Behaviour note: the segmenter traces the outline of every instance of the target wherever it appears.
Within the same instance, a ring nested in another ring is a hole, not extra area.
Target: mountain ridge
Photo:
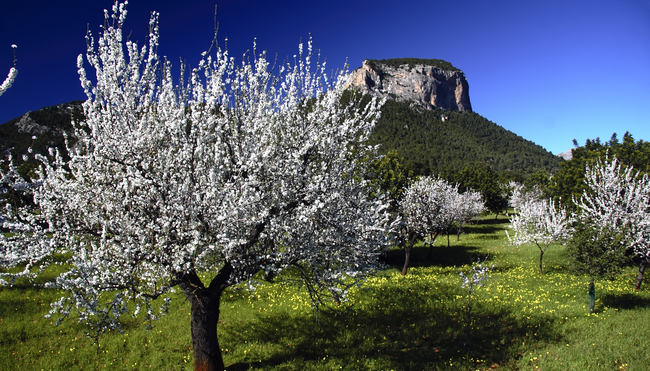
[[[382,60],[365,59],[362,66],[352,72],[348,84],[349,88],[368,95],[389,98],[382,109],[382,115],[373,132],[370,140],[375,144],[381,144],[379,153],[386,154],[393,150],[404,160],[409,171],[416,175],[428,175],[454,172],[473,163],[486,163],[496,171],[527,174],[540,170],[551,172],[557,170],[562,159],[529,140],[523,138],[474,112],[471,107],[468,82],[463,72],[448,62],[440,59],[401,58]]]

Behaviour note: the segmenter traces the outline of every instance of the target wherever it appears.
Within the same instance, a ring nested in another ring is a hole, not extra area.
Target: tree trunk
[[[191,306],[191,330],[195,371],[221,371],[225,370],[217,335],[217,325],[220,312],[219,308],[221,295],[224,289],[228,286],[227,280],[233,267],[226,265],[213,280],[208,288],[205,287],[196,273],[191,273],[183,276],[179,285]]]
[[[644,273],[645,268],[648,263],[648,259],[642,259],[640,264],[638,273],[634,288],[636,289],[634,290],[638,290],[640,289]]]
[[[405,248],[405,262],[401,273],[403,276],[406,275],[408,267],[410,263],[410,255],[412,247],[417,239],[417,235],[414,233],[409,233],[408,236],[408,241],[406,241]]]
[[[191,328],[194,358],[194,371],[221,371],[225,369],[217,336],[217,326],[219,315],[219,310],[220,294],[216,297],[211,293],[200,293],[200,291],[209,291],[203,289],[186,296],[191,305]]]
[[[471,287],[468,293],[467,317],[466,322],[465,334],[465,338],[463,344],[463,349],[465,352],[469,338],[469,331],[471,320]]]
[[[409,243],[408,242],[405,246],[405,260],[403,268],[401,273],[403,276],[406,275],[407,271],[410,261],[411,246],[413,246]]]
[[[539,266],[539,274],[543,276],[542,263],[544,252],[544,250],[540,249],[540,253]]]

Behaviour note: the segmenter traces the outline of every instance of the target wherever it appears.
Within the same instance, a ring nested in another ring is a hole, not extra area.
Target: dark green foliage
[[[588,139],[584,146],[580,147],[574,139],[573,159],[561,163],[561,169],[556,173],[548,184],[543,188],[546,196],[554,198],[556,202],[561,200],[562,204],[567,205],[570,211],[575,211],[574,199],[578,200],[585,189],[584,180],[586,165],[595,163],[599,159],[603,161],[607,155],[611,158],[616,157],[624,167],[631,166],[642,173],[650,172],[650,142],[640,140],[635,142],[632,134],[626,132],[620,143],[615,132],[609,141],[602,143],[599,138],[592,140]]]
[[[528,175],[524,180],[520,181],[513,179],[514,180],[524,184],[524,190],[528,191],[532,190],[536,185],[541,189],[543,189],[549,185],[550,183],[551,174],[545,169],[537,169]],[[508,182],[502,182],[504,184]]]
[[[403,65],[407,64],[411,69],[416,65],[422,65],[431,66],[439,68],[443,70],[456,71],[460,71],[460,69],[456,68],[449,62],[439,59],[431,59],[409,58],[397,58],[393,59],[384,59],[380,60],[368,59],[367,64],[375,70],[379,70],[378,64],[382,64],[394,68],[398,68]]]
[[[568,242],[566,252],[569,269],[577,274],[584,274],[590,277],[588,292],[589,305],[588,310],[590,314],[594,312],[596,293],[594,283],[595,279],[606,279],[613,280],[620,276],[624,265],[631,260],[626,254],[625,236],[622,232],[578,222],[572,237]]]
[[[624,265],[630,261],[626,253],[625,237],[621,231],[616,231],[606,228],[595,227],[587,224],[580,223],[575,228],[572,238],[568,241],[566,250],[568,266],[575,274],[585,274],[594,279],[608,279],[613,280],[619,276]]]
[[[356,104],[359,109],[364,109],[367,104],[372,100],[372,96],[368,94],[364,94],[357,90],[347,90],[342,93],[340,100],[340,106],[347,106],[351,100],[355,100],[357,102]]]
[[[399,201],[402,197],[404,191],[410,181],[412,174],[407,171],[402,164],[403,160],[398,155],[396,151],[389,151],[386,155],[371,164],[371,174],[369,174],[369,178],[374,184],[379,186],[380,190],[389,197],[391,210],[396,212]]]
[[[435,108],[430,110],[414,108],[407,102],[388,100],[382,110],[382,116],[369,140],[373,143],[381,144],[380,153],[385,154],[394,149],[404,160],[404,167],[415,175],[433,175],[459,171],[468,165],[478,162],[487,163],[498,176],[500,180],[519,180],[534,171],[542,169],[551,173],[558,169],[562,160],[539,146],[522,138],[475,113],[469,112],[449,111]]]

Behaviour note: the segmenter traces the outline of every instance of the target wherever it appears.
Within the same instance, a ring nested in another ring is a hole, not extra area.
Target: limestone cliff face
[[[74,117],[76,122],[82,120],[83,116],[82,101],[74,101],[44,108],[34,111],[30,111],[20,117],[11,120],[1,125],[0,136],[0,153],[10,149],[15,154],[21,154],[26,152],[28,148],[32,148],[36,153],[43,154],[47,154],[50,147],[64,148],[64,134],[73,135],[74,131],[71,121]],[[38,139],[36,142],[33,137]]]
[[[18,128],[18,132],[30,134],[42,134],[50,132],[51,130],[48,126],[41,125],[32,119],[30,115],[31,111],[29,111],[23,115],[19,121],[14,124]]]
[[[45,107],[36,111],[29,111],[22,116],[18,121],[14,123],[19,133],[32,134],[45,134],[49,133],[60,134],[64,131],[71,133],[73,132],[71,122],[73,116],[78,118],[83,115],[82,101],[75,101],[70,103],[64,103],[54,106]]]
[[[389,96],[398,100],[414,101],[420,103],[425,107],[430,105],[449,110],[472,111],[469,95],[469,86],[463,72],[453,67],[445,61],[439,61],[448,64],[449,69],[425,63],[429,60],[418,60],[414,63],[399,64],[398,60],[377,61],[373,60],[365,60],[361,67],[352,72],[348,85],[353,86],[365,92],[382,96],[389,94]]]

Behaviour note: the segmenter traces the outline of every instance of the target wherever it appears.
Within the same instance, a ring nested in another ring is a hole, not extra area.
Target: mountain
[[[436,108],[424,110],[412,104],[395,100],[388,100],[382,109],[382,115],[370,138],[372,143],[381,144],[379,152],[386,155],[389,151],[396,151],[399,157],[403,158],[407,168],[417,175],[426,175],[458,171],[469,165],[476,163],[485,163],[498,172],[513,172],[526,175],[539,170],[553,172],[558,169],[562,159],[547,151],[542,147],[515,134],[492,122],[476,113],[446,110]]]
[[[411,101],[420,103],[422,107],[430,108],[435,107],[451,110],[465,111],[472,112],[469,96],[469,86],[464,73],[447,62],[439,59],[428,59],[404,58],[403,59],[375,60],[365,60],[361,67],[352,72],[348,85],[364,92],[380,96],[387,96],[399,101]]]
[[[539,170],[553,172],[558,169],[562,160],[540,146],[513,133],[472,111],[469,94],[469,85],[463,72],[444,60],[405,58],[384,60],[365,60],[362,66],[352,72],[349,86],[365,94],[389,98],[382,110],[382,116],[371,136],[372,143],[381,144],[380,153],[385,154],[394,150],[404,161],[407,168],[417,175],[448,173],[460,170],[469,165],[485,163],[498,172],[509,172],[523,176]]]

